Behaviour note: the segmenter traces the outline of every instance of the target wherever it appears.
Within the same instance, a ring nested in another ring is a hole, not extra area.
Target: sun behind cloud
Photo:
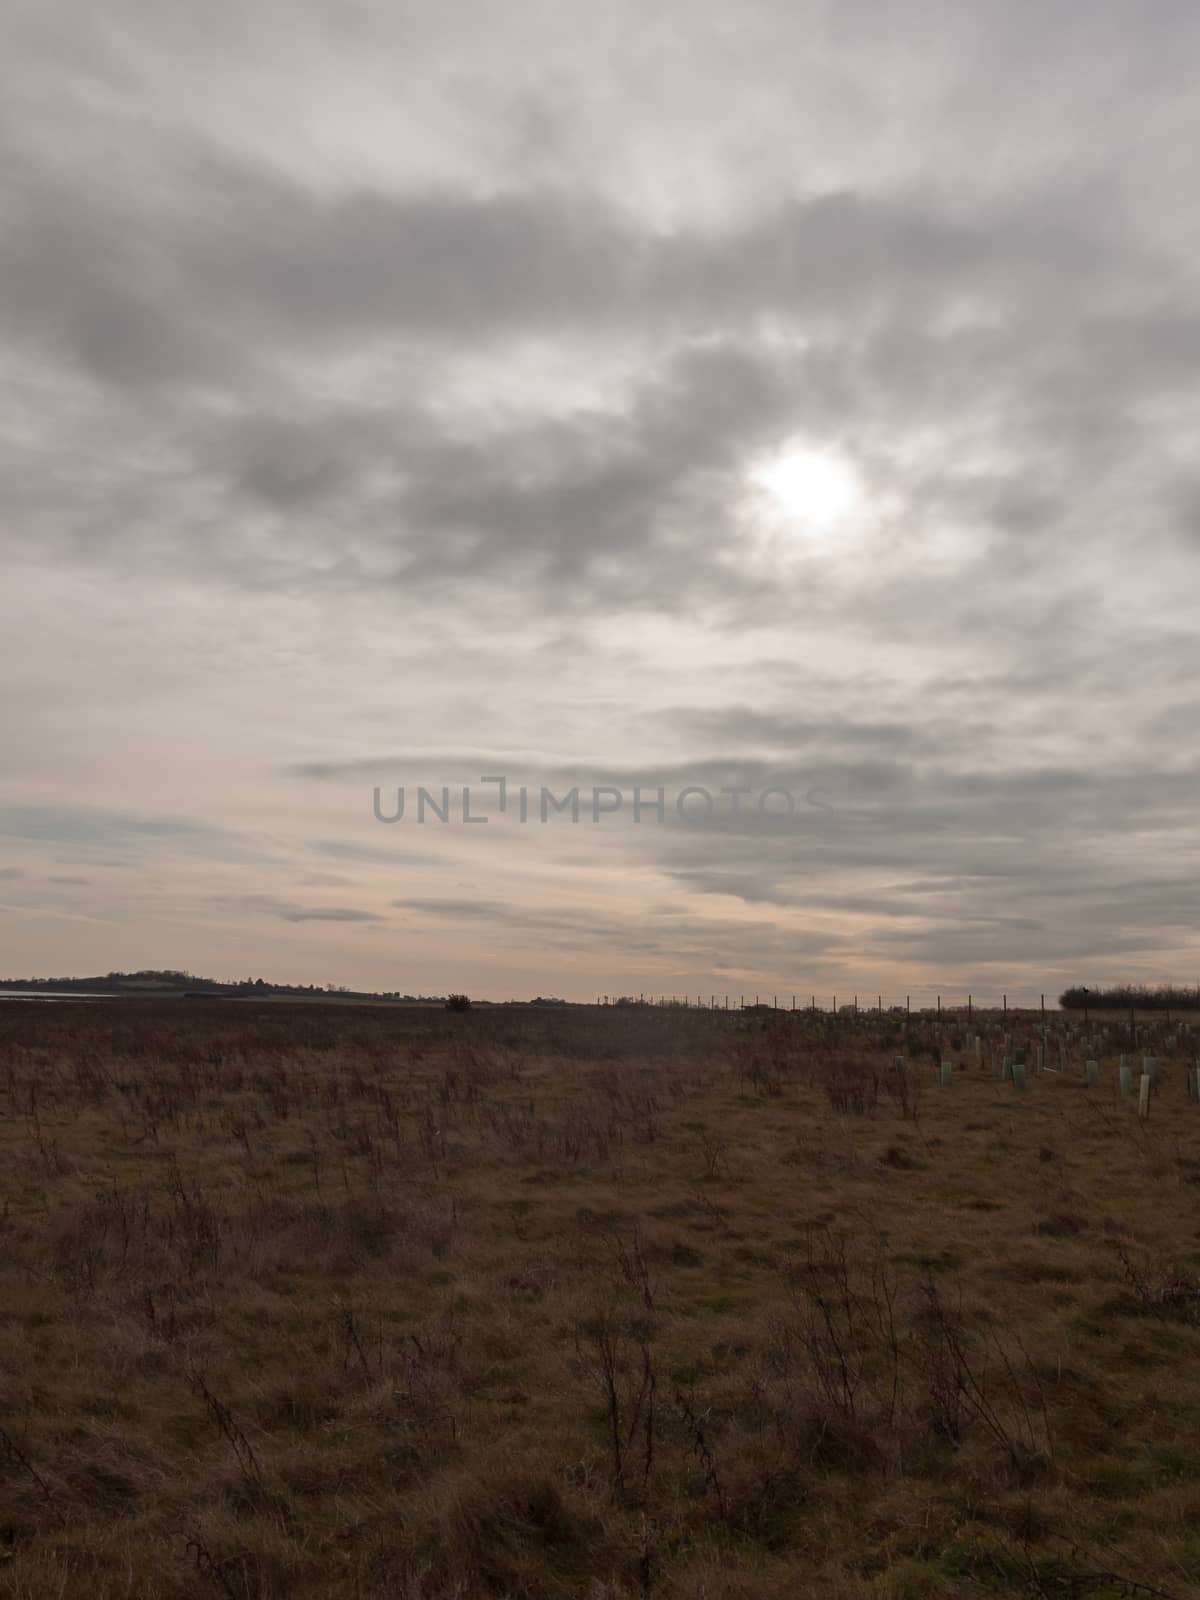
[[[838,454],[793,443],[758,464],[750,473],[750,481],[760,493],[774,521],[785,523],[804,533],[823,535],[830,533],[854,512],[862,498],[861,485],[852,468]]]

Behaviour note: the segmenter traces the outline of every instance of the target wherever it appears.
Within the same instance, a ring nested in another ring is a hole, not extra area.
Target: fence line
[[[759,1010],[800,1011],[838,1015],[941,1013],[971,1015],[975,1012],[1015,1012],[1088,1016],[1092,1010],[1099,1015],[1125,1015],[1126,1006],[1096,1005],[1063,1010],[1053,995],[1048,1002],[1047,995],[981,995],[928,988],[913,990],[903,995],[883,994],[820,995],[816,993],[762,994],[733,993],[702,995],[643,992],[633,995],[596,995],[597,1006],[635,1006],[722,1011]],[[1170,1018],[1172,1011],[1181,1013],[1198,1008],[1183,1005],[1152,1008]]]

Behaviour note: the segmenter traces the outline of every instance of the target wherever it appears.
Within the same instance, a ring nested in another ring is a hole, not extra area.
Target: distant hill
[[[328,995],[357,999],[400,1000],[444,1000],[444,996],[421,996],[389,992],[355,991],[343,986],[292,985],[269,982],[260,978],[220,981],[173,969],[147,969],[134,972],[110,972],[102,976],[0,979],[0,991],[16,991],[126,995],[160,995],[266,996],[270,995],[302,997]]]

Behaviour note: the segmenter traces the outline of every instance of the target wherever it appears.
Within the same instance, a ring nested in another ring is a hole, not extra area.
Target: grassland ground
[[[80,1597],[597,1600],[852,1597],[1195,1595],[1200,1592],[1200,1111],[1186,1090],[1199,1036],[1188,1022],[1020,1015],[916,1016],[745,1015],[631,1008],[507,1011],[117,1001],[0,1008],[0,1595],[22,1600]],[[1118,1053],[1156,1059],[1149,1117],[1119,1088]]]

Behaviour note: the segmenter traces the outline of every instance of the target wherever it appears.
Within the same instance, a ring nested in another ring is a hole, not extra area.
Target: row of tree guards
[[[1144,1120],[1149,1116],[1152,1092],[1158,1080],[1157,1057],[1147,1055],[1143,1057],[1137,1089],[1137,1108],[1139,1117]],[[1022,1091],[1028,1086],[1026,1060],[1006,1055],[997,1061],[994,1051],[989,1049],[993,1070],[1000,1079],[1010,1082],[1015,1090]],[[1130,1100],[1134,1094],[1134,1065],[1126,1053],[1119,1057],[1117,1080],[1121,1097]],[[1200,1104],[1200,1060],[1184,1067],[1186,1098],[1189,1104]],[[1034,1072],[1059,1075],[1067,1070],[1064,1056],[1058,1069],[1047,1065],[1045,1042],[1036,1044],[1034,1055]],[[1101,1063],[1090,1057],[1084,1064],[1084,1081],[1089,1091],[1101,1083]],[[949,1059],[940,1059],[936,1064],[939,1084],[948,1089],[953,1083],[954,1066]],[[905,1080],[911,1066],[903,1055],[894,1057],[894,1067],[901,1080]],[[977,1035],[974,1040],[974,1052],[977,1064],[983,1066],[983,1040]]]

